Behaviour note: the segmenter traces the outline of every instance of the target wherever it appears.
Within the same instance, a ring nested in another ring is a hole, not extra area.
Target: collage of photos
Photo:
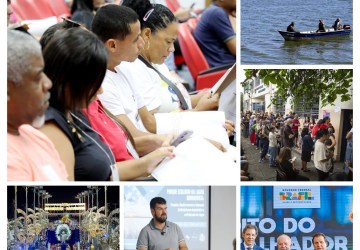
[[[240,83],[240,163],[241,167],[240,218],[241,250],[315,250],[356,249],[353,237],[353,143],[353,123],[356,93],[353,51],[353,12],[353,1],[307,1],[296,1],[288,2],[273,0],[267,2],[242,0],[240,9],[241,15],[240,71],[237,76]]]
[[[353,171],[356,118],[357,69],[356,38],[356,3],[352,0],[296,0],[290,1],[276,0],[6,0],[7,6],[7,139],[3,140],[7,148],[6,179],[1,187],[7,198],[2,210],[6,212],[7,231],[0,237],[7,250],[354,250],[358,244],[354,238],[357,223],[352,219],[356,204],[353,194],[356,190]]]

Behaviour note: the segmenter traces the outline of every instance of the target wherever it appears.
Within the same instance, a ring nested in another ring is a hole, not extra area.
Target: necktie
[[[252,247],[247,247],[247,250],[252,250]]]

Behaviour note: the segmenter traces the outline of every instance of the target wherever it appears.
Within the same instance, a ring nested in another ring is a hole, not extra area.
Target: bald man
[[[291,238],[287,235],[284,234],[280,235],[277,239],[277,249],[280,250],[290,250],[292,243]]]

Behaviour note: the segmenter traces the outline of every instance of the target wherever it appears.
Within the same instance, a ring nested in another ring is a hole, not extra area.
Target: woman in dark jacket
[[[307,168],[307,163],[311,161],[311,153],[313,149],[313,145],[314,145],[313,141],[309,133],[309,129],[306,127],[304,127],[301,134],[302,142],[302,155],[301,153],[302,166],[301,170],[302,170],[305,172],[311,171]]]

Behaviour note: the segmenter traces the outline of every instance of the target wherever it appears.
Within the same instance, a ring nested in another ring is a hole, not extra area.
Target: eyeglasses
[[[62,17],[63,21],[65,24],[64,23],[64,28],[72,28],[79,27],[82,25],[79,23],[66,18]]]

